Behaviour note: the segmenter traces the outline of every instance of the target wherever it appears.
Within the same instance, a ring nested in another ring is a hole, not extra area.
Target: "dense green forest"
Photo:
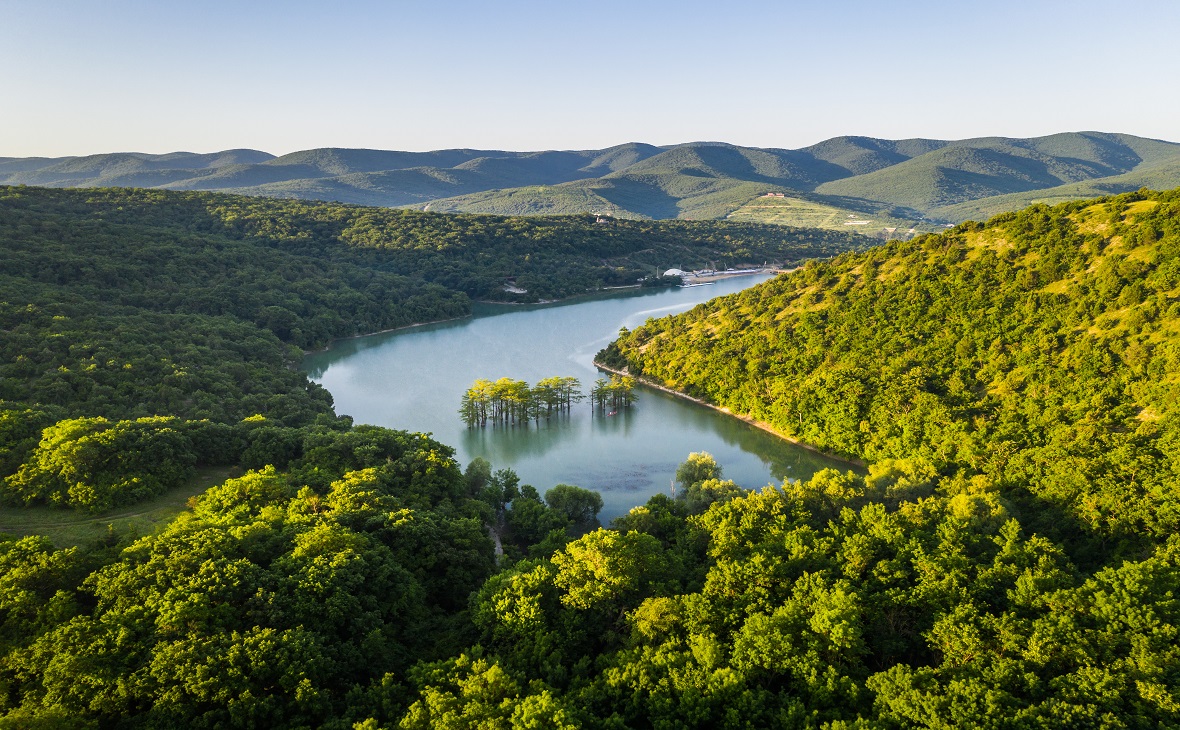
[[[853,235],[740,224],[619,222],[601,225],[588,218],[504,219],[487,216],[453,216],[209,194],[127,190],[63,190],[0,188],[0,367],[0,399],[68,408],[66,415],[119,418],[172,415],[231,422],[256,413],[295,425],[330,412],[329,395],[291,369],[302,349],[324,346],[330,339],[469,314],[471,298],[527,301],[578,294],[605,286],[633,284],[656,264],[765,261],[785,262],[838,253],[864,241]],[[521,296],[504,290],[509,280],[529,291]]]
[[[905,243],[895,243],[816,265],[736,296],[712,301],[683,316],[656,321],[623,336],[605,359],[772,424],[783,432],[819,447],[871,461],[912,458],[938,473],[946,490],[1000,494],[1019,507],[1030,524],[1063,540],[1084,541],[1098,555],[1132,555],[1180,529],[1177,495],[1180,458],[1180,198],[1175,193],[1123,195],[1104,203],[1034,208]]]
[[[564,229],[624,250],[647,229],[558,220],[529,224],[210,196],[128,191],[56,192],[9,188],[0,204],[3,358],[0,362],[0,495],[8,505],[47,504],[91,514],[171,488],[198,468],[221,464],[237,471],[155,534],[111,533],[95,544],[62,548],[41,537],[0,537],[0,729],[17,728],[907,728],[1148,728],[1180,726],[1180,458],[1180,190],[1031,210],[826,261],[623,335],[600,357],[768,422],[789,434],[868,461],[867,477],[830,470],[751,493],[737,487],[708,454],[687,454],[675,499],[660,495],[600,529],[601,497],[571,485],[523,485],[513,472],[477,459],[462,469],[449,447],[422,435],[354,424],[333,414],[330,397],[290,367],[298,346],[366,326],[414,318],[413,296],[438,317],[475,294],[434,273],[407,271],[403,260],[473,272],[470,252],[557,244]],[[730,233],[700,227],[698,242]]]
[[[210,313],[254,314],[252,308],[274,306],[295,310],[298,296],[338,313],[372,304],[359,296],[409,307],[400,319],[387,313],[362,313],[392,321],[421,321],[446,293],[426,285],[432,284],[479,299],[534,301],[585,293],[606,286],[635,285],[639,277],[676,265],[695,267],[761,263],[789,264],[865,246],[868,240],[853,233],[724,222],[596,220],[593,216],[510,218],[486,215],[448,215],[345,205],[190,192],[184,193],[127,189],[69,190],[0,187],[6,246],[14,246],[24,260],[7,262],[5,271],[47,283],[70,284],[119,296],[118,303]],[[305,329],[304,312],[294,311],[295,321],[263,324]],[[312,328],[303,341],[318,342],[338,334]],[[103,267],[80,260],[109,252]],[[192,305],[176,301],[178,290],[198,298]],[[183,287],[199,281],[207,291],[199,295]],[[527,291],[527,296],[506,291],[508,281]],[[132,289],[124,296],[111,288],[116,281]],[[264,301],[265,292],[289,301]],[[371,327],[374,323],[362,319],[355,326]],[[161,258],[181,258],[171,266]]]

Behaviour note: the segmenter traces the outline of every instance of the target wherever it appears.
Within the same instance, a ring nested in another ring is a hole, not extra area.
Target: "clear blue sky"
[[[1179,49],[1180,4],[1174,0],[974,2],[922,1],[614,2],[392,2],[336,0],[332,2],[0,0],[3,70],[0,74],[0,156],[51,156],[116,151],[206,151],[249,146],[278,154],[323,145],[418,150],[458,147],[517,149],[585,149],[639,140],[659,145],[704,139],[791,149],[842,134],[900,137],[1030,136],[1073,130],[1116,131],[1180,141]]]

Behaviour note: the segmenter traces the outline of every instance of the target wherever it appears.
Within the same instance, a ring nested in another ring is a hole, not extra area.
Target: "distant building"
[[[683,277],[687,274],[682,270],[677,268],[673,268],[665,271],[663,274],[664,277]]]

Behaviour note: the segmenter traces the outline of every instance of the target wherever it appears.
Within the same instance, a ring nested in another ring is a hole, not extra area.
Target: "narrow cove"
[[[332,393],[338,413],[351,415],[356,422],[429,433],[454,448],[461,465],[478,456],[489,460],[495,468],[511,468],[541,492],[561,482],[600,491],[605,505],[600,517],[604,523],[661,492],[668,493],[677,465],[692,451],[708,451],[724,468],[724,476],[749,489],[791,478],[806,478],[822,468],[851,469],[849,464],[800,447],[734,417],[643,385],[637,386],[638,404],[613,416],[594,415],[588,402],[576,405],[571,416],[535,426],[466,428],[458,414],[461,395],[477,379],[507,377],[535,382],[554,375],[579,377],[585,392],[604,373],[594,366],[593,358],[623,327],[634,328],[648,318],[676,314],[714,297],[732,293],[766,280],[769,274],[725,279],[708,286],[673,289],[623,291],[552,304],[527,306],[478,304],[471,318],[339,341],[326,350],[305,356],[303,370]]]

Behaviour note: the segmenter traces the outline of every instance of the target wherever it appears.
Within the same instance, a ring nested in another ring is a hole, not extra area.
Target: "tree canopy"
[[[345,321],[349,306],[369,302],[391,317],[413,316],[384,289],[346,283],[389,248],[416,247],[431,268],[449,247],[480,251],[436,230],[516,236],[514,221],[451,219],[195,194],[7,189],[0,203],[0,241],[15,255],[1,260],[0,465],[5,503],[69,506],[101,515],[183,482],[192,470],[216,463],[233,471],[154,533],[111,533],[91,545],[56,548],[47,538],[0,536],[0,729],[17,728],[779,728],[1148,728],[1180,726],[1180,192],[1136,194],[1020,213],[812,265],[751,290],[624,333],[599,358],[767,422],[785,433],[868,462],[863,474],[830,470],[751,492],[728,480],[712,455],[693,452],[677,471],[678,497],[658,495],[602,528],[602,495],[569,485],[525,485],[511,468],[477,459],[462,470],[451,448],[426,436],[353,423],[291,366],[301,340],[307,317],[281,302],[302,302],[314,321]],[[257,255],[259,283],[217,312],[196,311],[203,295]],[[176,247],[204,246],[188,273],[150,252],[175,237]],[[465,301],[442,281],[412,282],[442,310]],[[527,389],[538,410],[564,387],[559,379]],[[556,240],[531,228],[517,240]],[[143,286],[115,292],[124,274]]]
[[[1180,480],[1180,250],[1180,195],[1175,192],[1126,194],[1099,203],[1081,202],[1052,208],[1037,206],[991,220],[814,264],[741,293],[711,301],[683,315],[652,321],[621,336],[599,358],[773,425],[783,434],[869,463],[916,459],[942,493],[994,493],[1009,501],[1032,529],[1087,551],[1084,563],[1095,565],[1115,555],[1138,555],[1180,530],[1176,490]]]

